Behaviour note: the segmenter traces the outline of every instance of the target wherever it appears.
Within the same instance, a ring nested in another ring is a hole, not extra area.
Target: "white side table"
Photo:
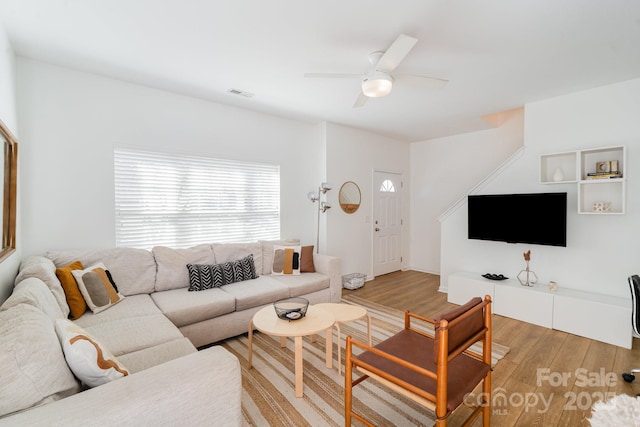
[[[368,343],[371,347],[371,319],[366,309],[361,307],[342,303],[322,303],[313,305],[316,307],[332,314],[335,318],[335,323],[334,325],[337,330],[338,336],[338,370],[341,375],[341,337],[340,324],[346,322],[358,320],[366,317],[367,321]],[[326,347],[327,355],[332,354],[332,349],[333,337],[329,338],[329,334],[327,334]],[[331,363],[328,359],[327,367],[331,367]]]

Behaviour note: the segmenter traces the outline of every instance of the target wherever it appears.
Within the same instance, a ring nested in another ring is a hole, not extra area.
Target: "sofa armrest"
[[[314,253],[314,265],[316,272],[326,274],[330,279],[331,302],[340,302],[342,294],[341,258],[322,254]]]
[[[74,395],[0,420],[0,425],[59,426],[88,426],[191,425],[211,425],[240,426],[243,422],[241,411],[241,373],[238,359],[223,347],[216,346],[184,356],[92,389]]]

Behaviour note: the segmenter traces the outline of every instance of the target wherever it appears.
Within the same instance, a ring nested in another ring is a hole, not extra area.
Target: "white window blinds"
[[[280,182],[278,165],[245,162],[190,156],[184,156],[120,149],[115,149],[114,156],[116,235],[116,245],[149,249],[157,245],[179,248],[192,246],[201,243],[226,242],[247,242],[262,239],[278,239],[280,235]]]

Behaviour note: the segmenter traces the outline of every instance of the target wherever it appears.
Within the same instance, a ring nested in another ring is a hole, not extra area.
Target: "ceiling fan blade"
[[[362,78],[363,76],[362,74],[346,73],[305,73],[304,76],[306,78]]]
[[[430,89],[439,89],[445,86],[449,81],[445,79],[408,74],[395,74],[394,77],[396,83],[401,84],[407,86]]]
[[[367,101],[370,98],[363,94],[365,93],[360,92],[360,93],[353,105],[353,108],[356,108],[364,106]]]
[[[377,70],[389,73],[393,71],[401,62],[416,44],[418,40],[412,37],[402,34],[400,34],[382,56],[374,68]]]

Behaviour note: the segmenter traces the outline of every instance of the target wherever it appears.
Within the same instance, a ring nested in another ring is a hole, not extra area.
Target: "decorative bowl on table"
[[[308,299],[301,298],[290,298],[284,299],[274,302],[274,306],[277,316],[281,319],[290,321],[299,319],[303,318],[306,314],[309,303]]]

